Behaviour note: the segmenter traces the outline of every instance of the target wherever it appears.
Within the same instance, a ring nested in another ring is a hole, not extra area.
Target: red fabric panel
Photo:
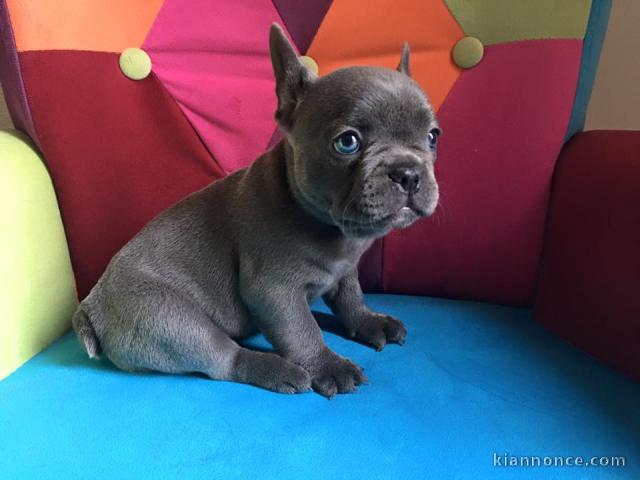
[[[153,75],[139,82],[126,79],[118,67],[118,55],[113,53],[70,51],[34,51],[19,53],[26,92],[43,153],[54,182],[67,235],[80,298],[86,295],[99,277],[113,254],[156,214],[187,194],[222,176],[223,172],[214,161],[176,104]]]
[[[554,332],[640,382],[640,132],[595,131],[576,135],[567,145],[559,158],[554,178],[542,265],[535,307],[535,318]]]
[[[443,133],[436,170],[441,189],[441,204],[433,217],[420,222],[409,229],[392,233],[384,242],[383,284],[386,291],[472,299],[519,305],[530,304],[539,263],[549,185],[555,161],[562,146],[571,110],[578,77],[582,43],[578,40],[539,40],[488,46],[479,65],[462,73],[439,111]]]

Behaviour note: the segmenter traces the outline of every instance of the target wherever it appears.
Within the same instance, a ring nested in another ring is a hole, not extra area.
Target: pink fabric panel
[[[280,141],[284,139],[284,135],[280,129],[276,126],[276,127],[267,146],[267,150],[269,150],[279,143]]]
[[[494,45],[486,48],[484,57],[479,65],[462,73],[440,109],[439,118],[444,132],[439,148],[437,173],[441,189],[441,204],[435,215],[404,231],[395,232],[384,240],[383,285],[386,291],[475,299],[508,304],[527,304],[531,302],[541,252],[545,214],[552,171],[562,145],[572,107],[579,72],[582,44],[581,40],[540,40]]]
[[[219,164],[228,172],[249,165],[265,148],[273,133],[275,124],[273,118],[276,105],[275,89],[268,49],[268,27],[274,22],[283,23],[270,0],[255,0],[251,2],[219,0],[190,0],[187,9],[181,0],[165,0],[156,20],[143,46],[152,58],[154,72],[176,100]]]

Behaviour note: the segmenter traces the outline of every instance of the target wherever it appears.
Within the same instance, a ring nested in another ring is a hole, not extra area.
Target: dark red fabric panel
[[[383,253],[384,243],[382,239],[377,239],[366,253],[361,258],[359,266],[359,278],[363,291],[368,292],[383,292],[382,274],[383,260]]]
[[[297,47],[300,53],[305,55],[328,10],[332,4],[332,0],[273,0],[273,3]]]
[[[86,296],[115,252],[155,215],[187,194],[223,176],[223,172],[212,158],[176,104],[153,75],[141,81],[131,81],[120,72],[116,53],[72,51],[32,51],[19,54],[26,91],[40,145],[56,189],[68,240],[80,298]]]
[[[640,382],[640,132],[606,131],[595,131],[576,135],[567,145],[558,159],[552,189],[542,265],[535,307],[535,318],[554,332]]]
[[[563,144],[577,83],[582,45],[580,40],[536,40],[486,46],[483,60],[476,67],[463,71],[438,113],[443,130],[436,169],[441,191],[440,204],[433,217],[419,222],[409,229],[393,232],[384,239],[383,280],[385,292],[420,294],[520,305],[531,305],[543,240],[544,222],[550,183],[555,161]]]

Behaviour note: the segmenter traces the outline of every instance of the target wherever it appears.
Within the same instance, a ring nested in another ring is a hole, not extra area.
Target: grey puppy
[[[355,67],[341,69],[321,78],[305,67],[277,24],[270,29],[270,51],[276,82],[278,105],[275,118],[287,138],[255,161],[253,165],[194,193],[159,215],[113,257],[105,272],[73,316],[73,326],[91,358],[103,352],[117,367],[130,371],[151,370],[172,373],[201,372],[212,378],[248,383],[278,392],[293,393],[312,389],[326,397],[353,390],[367,380],[361,368],[327,348],[308,304],[322,296],[348,335],[379,350],[388,342],[404,343],[406,328],[393,317],[373,312],[364,303],[357,273],[357,261],[375,239],[433,213],[438,201],[438,187],[434,177],[435,145],[439,132],[431,106],[421,89],[409,76],[409,48],[405,45],[397,71],[383,68]],[[235,341],[261,331],[278,353],[256,351],[242,347]]]

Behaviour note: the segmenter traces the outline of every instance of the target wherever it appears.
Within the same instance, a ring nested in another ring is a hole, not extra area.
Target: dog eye
[[[345,155],[354,154],[360,150],[360,140],[357,133],[353,131],[348,131],[343,133],[336,137],[333,143],[333,147],[335,151],[341,154]]]
[[[435,149],[437,144],[438,139],[441,133],[440,129],[436,128],[434,128],[429,131],[427,138],[428,144],[430,149]]]

